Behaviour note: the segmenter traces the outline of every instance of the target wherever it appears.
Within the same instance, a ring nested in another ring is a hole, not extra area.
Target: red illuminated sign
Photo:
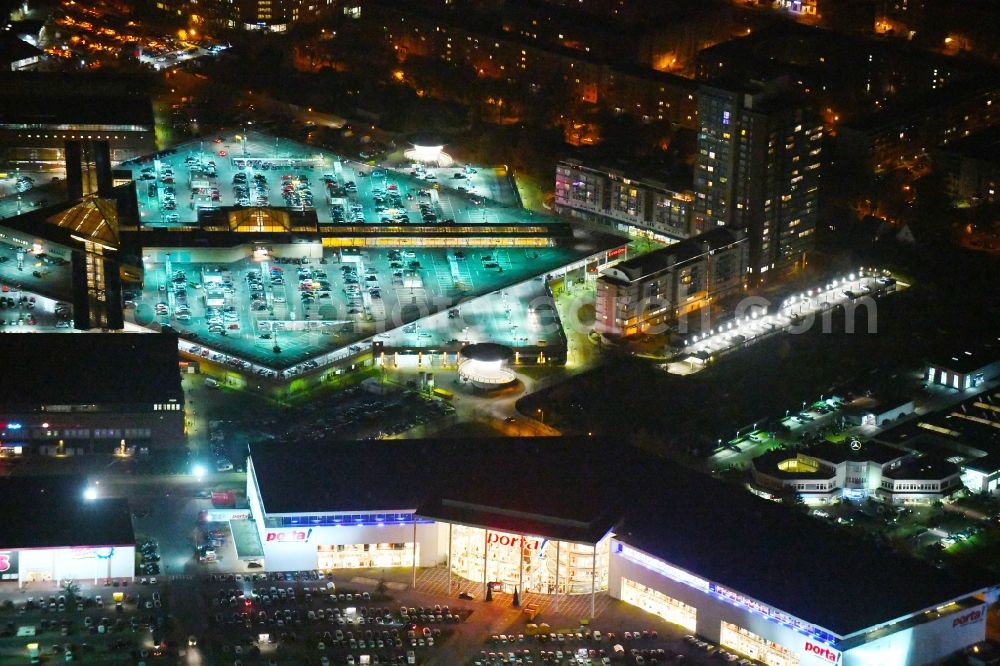
[[[975,623],[981,620],[983,616],[983,612],[982,609],[977,609],[958,617],[953,620],[953,627],[966,625]]]
[[[307,530],[291,530],[279,532],[270,531],[265,533],[265,542],[296,542],[303,543],[308,542],[311,535],[312,529],[310,528]]]
[[[487,542],[490,543],[496,543],[500,545],[514,547],[520,546],[522,549],[535,550],[539,548],[540,543],[538,539],[530,540],[526,539],[523,535],[521,536],[502,535],[497,533],[490,533]]]
[[[840,657],[837,652],[823,645],[811,643],[810,641],[806,641],[805,646],[805,652],[816,655],[823,658],[832,663],[836,663]]]
[[[619,256],[625,253],[627,249],[626,247],[620,247],[607,252],[606,256],[609,260]]]

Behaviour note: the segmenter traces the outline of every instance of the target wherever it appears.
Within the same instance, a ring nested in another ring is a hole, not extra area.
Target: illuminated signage
[[[488,534],[487,544],[496,544],[513,547],[519,546],[524,550],[538,550],[541,542],[537,539],[530,540],[523,536],[500,534],[492,532]]]
[[[622,255],[626,252],[627,248],[625,247],[621,247],[614,249],[607,252],[606,256],[609,260]]]
[[[837,663],[840,656],[838,652],[829,648],[827,646],[806,641],[804,649],[806,653],[818,656],[832,663]]]
[[[19,576],[18,571],[18,551],[0,551],[0,580],[17,580]]]
[[[265,542],[281,542],[308,543],[313,530],[310,528],[306,530],[291,530],[278,532],[274,531],[269,531],[265,533]]]
[[[688,585],[704,592],[709,592],[709,582],[681,569],[672,566],[626,545],[622,544],[621,554],[624,558],[671,579]]]
[[[983,619],[983,610],[980,608],[955,618],[953,621],[952,627],[963,626],[977,623]]]

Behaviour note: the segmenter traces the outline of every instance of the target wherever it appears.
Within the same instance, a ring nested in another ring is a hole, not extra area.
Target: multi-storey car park
[[[121,163],[111,174],[104,158],[97,167],[72,168],[71,187],[57,183],[31,192],[5,222],[10,256],[0,267],[5,286],[17,294],[48,294],[65,302],[38,305],[37,313],[55,310],[75,319],[77,328],[120,328],[110,313],[122,301],[126,329],[176,332],[185,355],[227,366],[220,378],[233,385],[253,385],[372,362],[375,347],[378,362],[398,364],[413,359],[428,365],[456,364],[460,347],[475,342],[496,342],[512,347],[518,363],[561,363],[566,355],[565,339],[552,305],[550,286],[554,281],[593,278],[608,263],[625,255],[625,238],[578,230],[559,220],[476,194],[498,192],[502,182],[490,169],[416,167],[392,170],[343,160],[330,153],[258,133],[228,134]],[[94,154],[104,155],[108,148],[95,141]]]
[[[128,325],[177,331],[185,354],[233,366],[224,379],[238,385],[248,378],[286,379],[325,367],[337,369],[370,360],[374,344],[379,362],[399,362],[400,355],[426,356],[427,364],[454,364],[462,345],[492,340],[513,347],[520,363],[557,363],[565,360],[565,339],[559,326],[535,310],[552,312],[548,282],[575,271],[577,278],[596,274],[627,242],[619,237],[576,230],[561,221],[478,196],[474,191],[490,188],[473,168],[394,170],[351,162],[310,147],[255,133],[191,142],[169,151],[123,164],[137,182],[138,218],[134,226],[121,228],[124,255],[141,258],[143,282],[125,290]]]
[[[986,607],[996,590],[983,581],[960,577],[841,534],[832,527],[694,471],[611,442],[588,437],[479,440],[473,448],[464,440],[432,440],[251,444],[247,480],[251,524],[238,520],[245,542],[236,554],[269,570],[412,567],[415,589],[440,587],[482,598],[487,588],[545,606],[573,597],[588,600],[593,618],[599,596],[620,599],[740,655],[774,666],[833,664],[856,666],[878,664],[910,665],[934,663],[984,638]],[[292,460],[309,460],[309,465],[289,465]],[[560,493],[545,492],[558,481]]]

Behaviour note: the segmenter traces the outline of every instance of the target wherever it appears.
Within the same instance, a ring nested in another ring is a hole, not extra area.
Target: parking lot
[[[143,225],[168,228],[197,221],[197,207],[246,206],[270,206],[315,210],[320,224],[437,224],[542,223],[548,218],[490,198],[495,195],[505,202],[513,199],[504,171],[480,167],[422,168],[407,164],[400,170],[362,164],[307,145],[253,131],[229,133],[186,143],[153,156],[125,162],[120,166],[133,169]]]
[[[70,268],[68,263],[39,251],[0,242],[0,331],[20,332],[54,330],[67,330],[72,328],[72,309],[68,302],[70,295]]]
[[[552,321],[527,311],[528,303],[544,292],[544,282],[531,279],[566,264],[578,256],[571,248],[504,249],[451,251],[443,249],[368,250],[346,255],[327,249],[319,260],[278,258],[258,262],[251,256],[230,264],[190,262],[147,263],[144,290],[128,296],[126,319],[141,325],[169,325],[190,343],[184,350],[225,363],[224,355],[233,355],[252,363],[260,374],[302,363],[327,353],[327,362],[363,351],[359,343],[377,334],[401,329],[400,344],[492,339],[510,344],[537,344],[537,323]],[[407,325],[438,311],[443,328]],[[448,316],[456,306],[470,316]],[[511,283],[518,284],[506,299],[502,294]],[[494,294],[497,298],[477,299],[484,294]]]
[[[560,336],[561,324],[552,298],[549,294],[543,278],[539,277],[495,291],[432,316],[377,336],[388,348],[407,349],[432,349],[459,344],[472,344],[482,342],[495,342],[513,347],[542,346],[556,343]]]

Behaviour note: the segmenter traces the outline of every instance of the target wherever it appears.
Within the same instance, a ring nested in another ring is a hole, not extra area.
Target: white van
[[[219,382],[215,379],[211,377],[206,377],[204,381],[205,385],[213,388],[219,386]]]

